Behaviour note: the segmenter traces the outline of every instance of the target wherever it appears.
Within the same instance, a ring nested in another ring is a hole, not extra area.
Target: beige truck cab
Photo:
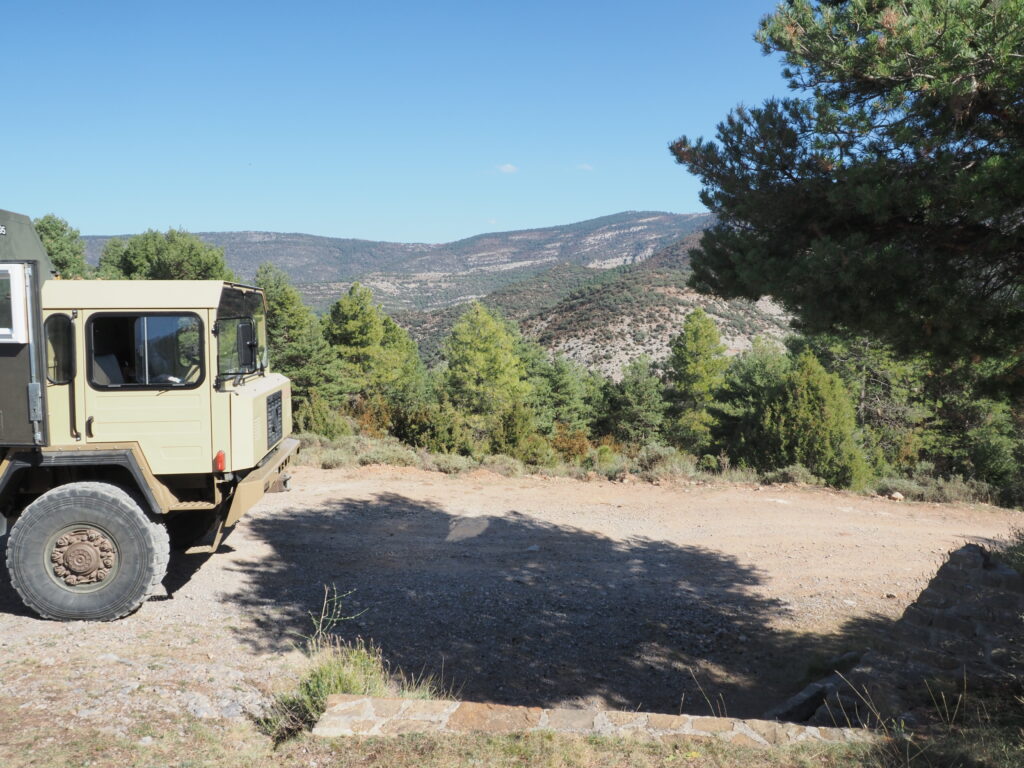
[[[197,552],[215,552],[222,538],[265,493],[286,484],[284,470],[298,443],[292,439],[289,379],[270,371],[266,345],[266,311],[263,293],[254,287],[218,281],[123,281],[51,279],[48,260],[28,218],[0,210],[0,454],[0,536],[9,525],[5,558],[12,585],[28,606],[46,618],[108,620],[133,612],[164,579],[171,544]]]

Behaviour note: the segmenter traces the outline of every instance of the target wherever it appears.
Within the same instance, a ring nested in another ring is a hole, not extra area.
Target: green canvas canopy
[[[0,209],[0,446],[47,445],[45,374],[45,345],[43,341],[40,302],[40,286],[54,274],[52,264],[29,217]]]
[[[0,209],[0,262],[11,261],[25,262],[30,261],[39,263],[36,269],[40,283],[53,276],[53,266],[36,232],[31,220],[27,216]]]

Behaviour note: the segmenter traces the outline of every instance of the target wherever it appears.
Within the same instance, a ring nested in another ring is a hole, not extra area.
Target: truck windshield
[[[268,365],[268,358],[266,338],[266,310],[262,291],[232,286],[226,286],[223,290],[217,312],[218,378],[250,374],[264,371]]]

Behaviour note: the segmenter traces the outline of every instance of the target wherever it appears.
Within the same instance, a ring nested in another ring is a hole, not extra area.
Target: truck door
[[[171,474],[208,473],[212,469],[210,391],[208,384],[205,318],[191,311],[157,312],[97,312],[89,313],[85,321],[86,361],[85,382],[85,439],[91,443],[138,442],[153,472],[158,475]]]
[[[22,446],[45,445],[47,440],[45,419],[44,392],[41,381],[45,364],[45,351],[41,335],[39,304],[39,279],[35,262],[0,262],[0,446]]]

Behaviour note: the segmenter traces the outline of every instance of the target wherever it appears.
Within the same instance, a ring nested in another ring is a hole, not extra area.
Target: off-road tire
[[[50,490],[29,505],[10,529],[7,545],[6,562],[12,585],[27,606],[45,619],[113,621],[132,612],[155,590],[166,574],[169,554],[168,535],[163,526],[149,519],[138,502],[124,489],[101,482],[75,482]],[[59,532],[76,528],[98,530],[114,545],[116,554],[116,568],[104,582],[90,585],[86,591],[67,586],[55,574],[51,560],[54,538]]]

